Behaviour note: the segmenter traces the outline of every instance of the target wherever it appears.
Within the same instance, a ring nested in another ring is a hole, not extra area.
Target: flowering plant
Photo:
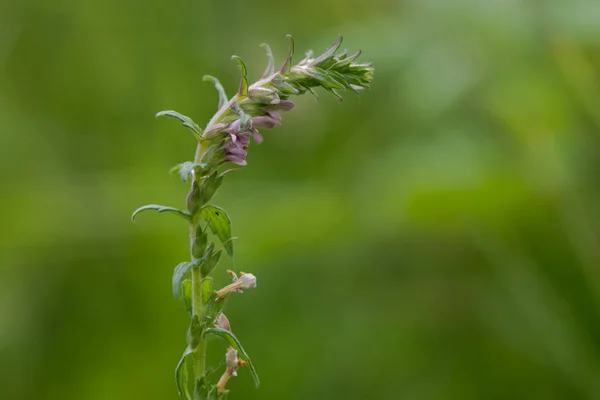
[[[219,94],[218,110],[203,131],[191,118],[174,111],[162,111],[156,115],[175,118],[194,135],[198,142],[194,160],[182,163],[172,169],[172,173],[179,175],[183,181],[191,181],[191,188],[187,196],[185,210],[153,204],[138,208],[132,215],[132,221],[141,211],[152,210],[173,213],[189,223],[191,260],[178,264],[175,268],[172,281],[174,297],[182,300],[191,318],[187,336],[187,346],[175,371],[177,388],[180,398],[186,400],[224,400],[229,392],[225,386],[231,377],[236,376],[238,368],[247,366],[258,387],[259,379],[251,360],[232,330],[229,322],[222,310],[230,294],[256,287],[256,277],[249,273],[240,272],[240,276],[228,270],[234,282],[219,290],[213,290],[211,277],[224,249],[228,256],[234,256],[229,216],[221,207],[207,204],[218,190],[227,171],[220,171],[219,166],[229,162],[244,166],[251,137],[258,145],[263,139],[258,129],[273,129],[281,124],[281,113],[293,109],[294,103],[288,98],[309,92],[316,96],[315,88],[321,87],[341,99],[340,90],[348,90],[359,93],[369,87],[374,72],[370,64],[355,63],[361,51],[348,55],[346,51],[336,55],[342,41],[341,37],[321,55],[314,57],[311,50],[297,65],[292,65],[294,50],[294,39],[288,35],[290,43],[288,55],[280,69],[275,69],[273,56],[268,44],[261,45],[267,50],[268,64],[260,80],[249,86],[245,64],[239,57],[233,56],[241,69],[241,81],[237,93],[229,100],[217,78],[206,75],[203,80],[213,82]],[[209,379],[210,371],[206,367],[207,339],[212,336],[226,340],[229,346],[225,358],[225,371],[216,384]],[[215,236],[221,244],[219,248],[211,241]]]

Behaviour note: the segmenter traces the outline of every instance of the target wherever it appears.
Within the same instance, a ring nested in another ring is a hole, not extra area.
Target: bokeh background
[[[330,96],[300,98],[279,129],[265,133],[265,143],[251,146],[249,166],[229,175],[214,201],[230,212],[236,243],[236,259],[224,262],[216,281],[227,284],[226,267],[255,273],[259,287],[231,300],[226,314],[254,361],[263,383],[256,391],[246,371],[231,382],[231,399],[600,399],[600,2],[593,0],[392,0],[214,1],[4,0],[0,5],[0,399],[89,400],[176,399],[173,370],[185,346],[186,312],[171,296],[172,267],[188,258],[186,225],[169,215],[142,214],[135,224],[128,219],[135,207],[152,202],[182,207],[187,187],[167,174],[170,167],[193,157],[194,139],[174,121],[153,118],[157,110],[176,109],[204,125],[215,110],[218,96],[203,74],[217,75],[231,94],[238,86],[238,72],[231,54],[245,58],[253,79],[259,76],[267,60],[258,45],[268,41],[281,63],[286,51],[285,33],[295,35],[298,55],[311,48],[321,52],[341,33],[350,52],[360,48],[377,69],[373,89],[359,98],[349,93],[341,104]],[[225,346],[212,344],[219,357]]]

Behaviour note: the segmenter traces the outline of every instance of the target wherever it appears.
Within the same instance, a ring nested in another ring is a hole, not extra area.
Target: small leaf
[[[188,273],[191,268],[196,266],[204,260],[199,259],[189,262],[183,262],[179,264],[175,267],[172,279],[173,293],[175,298],[177,299],[179,298],[180,288],[181,283],[186,274]]]
[[[192,297],[192,281],[189,279],[185,279],[180,286],[179,294],[183,301],[186,310],[191,316],[193,312]]]
[[[203,77],[203,81],[208,81],[213,83],[219,95],[219,101],[218,108],[219,110],[228,102],[228,98],[225,91],[223,87],[218,79],[210,75],[206,75]]]
[[[196,379],[196,384],[194,390],[194,400],[217,400],[216,389],[214,385],[209,385],[206,381],[205,376],[200,379]]]
[[[215,291],[212,291],[209,296],[207,308],[207,315],[215,319],[222,310],[227,302],[228,296],[221,298],[217,296]]]
[[[192,249],[191,253],[194,258],[203,258],[206,248],[208,241],[208,237],[200,224],[198,224],[196,228],[195,234],[193,238]]]
[[[204,276],[208,276],[216,266],[218,263],[222,251],[220,250],[218,251],[213,253],[202,263],[201,268],[201,275]]]
[[[181,359],[177,365],[175,371],[175,375],[177,388],[180,399],[185,400],[192,400],[193,398],[189,392],[188,377],[188,364],[187,366],[189,356],[193,354],[193,350],[188,347],[184,352]]]
[[[201,183],[199,197],[199,201],[200,205],[206,204],[214,195],[219,188],[221,184],[223,179],[221,175],[215,170],[211,175],[203,179]]]
[[[222,242],[229,256],[233,257],[233,243],[229,240],[231,236],[230,220],[225,210],[217,206],[207,205],[202,208],[200,212],[202,217],[207,223],[213,234],[215,234]]]
[[[191,218],[190,214],[182,210],[171,207],[164,206],[160,205],[150,204],[151,205],[146,205],[139,208],[135,210],[131,217],[131,221],[135,221],[136,215],[143,211],[150,210],[154,210],[159,213],[166,212],[170,212],[180,216],[188,220]]]
[[[340,46],[343,40],[343,36],[339,36],[339,37],[335,43],[328,49],[322,54],[311,62],[311,65],[317,66],[321,66],[321,64],[329,60],[333,56]]]
[[[252,376],[254,380],[256,387],[259,387],[260,383],[256,370],[251,360],[248,355],[243,348],[241,344],[237,338],[234,334],[224,329],[220,328],[209,328],[204,332],[207,334],[213,334],[220,337],[228,342],[230,346],[237,350],[240,356],[247,364],[250,370]]]
[[[264,47],[266,52],[268,60],[268,64],[261,78],[262,79],[264,79],[274,74],[274,59],[273,54],[269,45],[265,43],[263,43],[259,46]]]
[[[336,80],[326,71],[319,68],[313,68],[311,71],[310,76],[317,80],[321,86],[327,89],[344,89],[344,85]]]
[[[286,36],[289,40],[290,41],[288,53],[286,60],[282,66],[280,70],[281,73],[284,74],[288,73],[290,71],[292,62],[292,58],[294,53],[294,40],[291,34],[286,35]]]
[[[166,110],[157,113],[155,117],[167,116],[179,120],[183,126],[191,130],[194,135],[197,139],[201,139],[202,130],[192,119],[184,115],[172,110]]]
[[[361,55],[362,51],[358,50],[357,52],[352,55],[345,58],[340,57],[336,63],[331,67],[331,69],[335,69],[337,70],[346,68],[348,66]]]
[[[202,300],[203,304],[206,304],[210,295],[210,292],[212,283],[212,279],[210,278],[205,278],[201,280],[202,294]]]
[[[237,61],[241,71],[241,77],[240,86],[238,92],[238,97],[240,97],[240,99],[246,98],[248,95],[248,89],[247,70],[245,65],[242,59],[238,56],[234,55],[232,59]]]

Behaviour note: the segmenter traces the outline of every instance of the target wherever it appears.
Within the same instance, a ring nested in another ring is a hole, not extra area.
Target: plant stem
[[[192,268],[192,306],[193,318],[196,318],[201,324],[203,317],[203,306],[202,279],[203,279],[200,268]],[[194,368],[196,380],[203,378],[205,372],[206,354],[205,338],[203,334],[201,339],[197,346],[194,350],[196,363]],[[208,141],[201,140],[198,144],[195,157],[195,163],[199,163],[208,149]],[[190,254],[192,251],[192,247],[194,243],[197,230],[198,221],[194,217],[194,222],[190,224]]]
[[[192,268],[192,285],[193,311],[194,317],[201,321],[203,312],[202,307],[202,284],[201,286],[202,278],[200,268]],[[205,340],[203,336],[194,351],[196,360],[195,371],[196,379],[200,379],[204,376],[205,368],[206,351],[205,346]]]

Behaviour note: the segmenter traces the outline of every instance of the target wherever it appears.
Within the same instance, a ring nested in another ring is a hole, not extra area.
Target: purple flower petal
[[[268,110],[279,111],[289,111],[294,108],[295,104],[291,101],[287,100],[281,100],[280,102],[276,104],[272,104],[266,107]]]
[[[254,139],[255,143],[259,144],[262,143],[263,139],[262,135],[261,135],[257,129],[252,129],[251,131],[253,139]]]

